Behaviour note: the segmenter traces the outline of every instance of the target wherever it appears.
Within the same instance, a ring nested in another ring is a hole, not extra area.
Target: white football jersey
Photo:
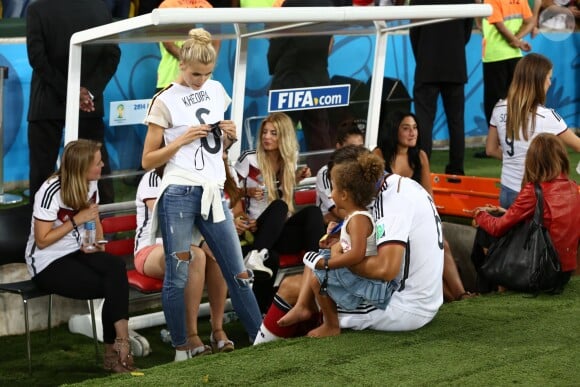
[[[490,125],[496,127],[497,129],[503,157],[502,161],[501,184],[517,192],[520,191],[523,178],[525,162],[525,158],[529,145],[534,137],[541,133],[550,133],[555,135],[559,135],[567,129],[567,125],[563,119],[552,109],[547,108],[543,106],[538,106],[536,113],[536,121],[535,128],[532,133],[531,127],[527,127],[529,140],[525,141],[520,131],[520,139],[518,140],[507,138],[506,134],[507,112],[507,100],[499,100],[493,111],[490,121]]]
[[[53,228],[57,228],[66,222],[78,212],[63,204],[61,193],[61,183],[59,177],[54,177],[44,182],[36,194],[34,204],[31,225],[31,229],[26,248],[26,261],[30,275],[33,276],[40,272],[53,262],[62,257],[80,249],[85,228],[83,224],[78,224],[78,232],[74,229],[56,242],[42,249],[36,245],[35,240],[34,225],[36,221],[40,221],[53,222]],[[91,181],[89,184],[89,190],[87,200],[98,204],[99,200],[97,185],[97,181]]]
[[[137,190],[135,203],[136,205],[136,217],[137,225],[134,250],[136,254],[141,249],[150,245],[150,232],[152,211],[147,207],[146,202],[150,200],[155,201],[159,194],[161,179],[154,170],[152,170],[145,173],[141,179]],[[156,243],[162,243],[162,238],[157,238]]]
[[[374,216],[376,224],[376,239],[379,252],[382,244],[393,242],[406,245],[399,274],[397,279],[400,283],[399,289],[393,293],[390,303],[384,311],[368,305],[362,305],[355,311],[339,310],[341,326],[356,329],[368,329],[391,330],[388,325],[380,324],[386,319],[391,319],[391,314],[401,311],[423,318],[428,321],[434,317],[443,302],[442,280],[443,262],[443,238],[441,221],[431,197],[420,184],[411,179],[392,174],[385,179],[374,204]]]
[[[161,91],[153,98],[145,123],[154,123],[164,128],[164,140],[166,145],[174,141],[192,126],[203,124],[214,124],[224,119],[224,113],[231,101],[221,83],[211,79],[206,81],[200,90],[194,90],[189,87],[174,83]],[[198,176],[200,180],[207,180],[210,176],[214,181],[221,182],[225,181],[225,172],[222,157],[222,138],[210,133],[207,137],[199,139],[181,147],[172,158],[168,161]]]
[[[331,196],[332,188],[330,174],[328,170],[328,166],[324,165],[318,170],[316,177],[316,186],[317,204],[321,211],[323,215],[325,215],[336,206]]]

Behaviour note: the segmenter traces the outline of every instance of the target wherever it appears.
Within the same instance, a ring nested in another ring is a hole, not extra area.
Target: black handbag
[[[561,267],[558,254],[554,247],[548,231],[543,224],[543,197],[542,190],[539,184],[535,184],[535,190],[537,201],[534,215],[532,219],[518,224],[490,246],[485,262],[481,268],[481,274],[491,282],[498,284],[512,290],[532,293],[545,292],[556,292],[561,287],[560,280]]]

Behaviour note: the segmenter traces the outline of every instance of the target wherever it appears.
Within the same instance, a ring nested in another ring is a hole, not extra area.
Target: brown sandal
[[[129,371],[134,371],[137,369],[134,365],[134,361],[132,356],[130,343],[128,338],[116,338],[113,347],[116,352],[118,357],[118,361],[121,366],[125,368]]]
[[[214,336],[214,332],[212,331],[210,335],[210,342],[212,349],[213,353],[225,353],[234,351],[235,347],[233,341],[230,340],[226,338],[225,340],[216,340]],[[218,330],[216,330],[216,332],[221,331],[225,333],[222,328]]]
[[[115,351],[111,353],[105,353],[104,360],[103,369],[110,372],[115,373],[124,373],[131,372],[126,368],[120,363],[118,355]]]

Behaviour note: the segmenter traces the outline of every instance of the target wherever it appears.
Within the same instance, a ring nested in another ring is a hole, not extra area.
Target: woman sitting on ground
[[[411,178],[417,182],[433,197],[433,192],[431,182],[431,175],[429,161],[426,153],[418,147],[419,135],[415,115],[409,112],[398,111],[393,113],[378,142],[378,146],[373,152],[385,159],[385,169],[389,172]],[[453,301],[471,297],[475,295],[465,290],[449,245],[446,239],[444,239],[444,258],[443,287],[445,301]]]
[[[31,230],[26,249],[26,259],[31,276],[40,289],[50,293],[81,300],[104,298],[102,313],[103,342],[105,342],[104,369],[116,373],[126,373],[135,369],[130,351],[128,324],[128,309],[129,289],[125,264],[121,259],[105,252],[105,244],[86,245],[83,241],[87,222],[95,222],[96,241],[103,240],[103,230],[100,222],[98,205],[99,197],[97,186],[103,164],[101,156],[101,143],[83,139],[68,143],[65,147],[59,170],[45,181],[35,196]]]
[[[577,265],[577,252],[580,239],[580,194],[576,183],[568,177],[570,168],[567,152],[563,142],[560,138],[554,135],[545,133],[538,135],[532,140],[525,159],[525,168],[522,188],[512,205],[507,210],[497,207],[483,207],[476,209],[474,221],[479,227],[477,232],[472,259],[478,271],[485,262],[486,257],[484,252],[494,239],[502,236],[518,223],[532,218],[536,207],[535,183],[541,184],[543,196],[543,220],[558,254],[561,266],[560,287],[565,287]],[[490,284],[478,273],[478,285],[481,292],[495,289],[494,284]],[[504,214],[499,217],[495,216],[498,212]]]
[[[269,253],[296,253],[318,249],[318,242],[325,231],[322,213],[317,206],[308,206],[294,214],[294,188],[303,179],[312,175],[308,166],[297,169],[298,145],[292,121],[289,116],[283,113],[272,113],[264,119],[258,133],[256,149],[243,153],[234,166],[240,178],[240,183],[245,202],[246,215],[235,219],[237,231],[245,229],[251,231],[254,235],[253,250],[247,258],[248,261],[254,259],[251,255],[266,248]],[[274,295],[273,283],[279,266],[279,261],[275,254],[269,254],[272,256],[263,263],[272,270],[272,277],[262,280],[257,276],[253,288],[261,310],[264,314],[270,305]]]

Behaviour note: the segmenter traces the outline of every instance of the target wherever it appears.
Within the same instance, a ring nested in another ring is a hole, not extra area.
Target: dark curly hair
[[[371,153],[368,149],[361,146],[347,146],[334,151],[333,164],[331,171],[337,189],[345,190],[351,194],[354,202],[357,206],[364,207],[371,203],[377,192],[376,183],[384,172],[384,161],[377,156]]]

